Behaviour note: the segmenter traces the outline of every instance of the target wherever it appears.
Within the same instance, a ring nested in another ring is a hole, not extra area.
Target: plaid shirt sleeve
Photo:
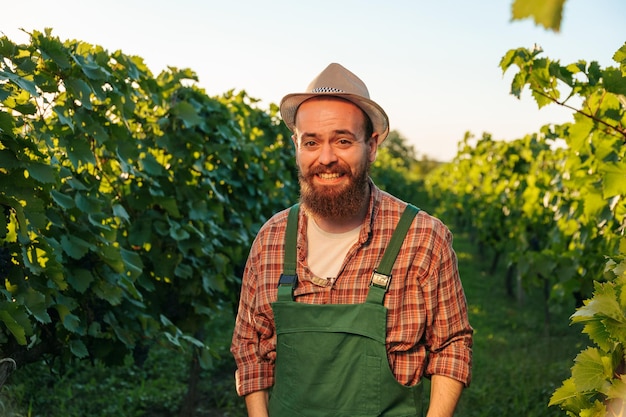
[[[448,376],[469,386],[471,375],[471,363],[472,329],[468,321],[466,301],[458,271],[456,256],[452,247],[452,235],[442,222],[421,211],[413,222],[393,268],[391,285],[384,301],[388,311],[386,344],[390,366],[397,380],[404,385],[415,385],[422,377],[437,374]],[[282,270],[284,239],[287,211],[283,211],[268,221],[257,235],[245,268],[239,308],[231,349],[237,364],[236,379],[239,396],[271,387],[274,383],[275,335],[271,305],[276,297],[276,286]],[[365,301],[372,273],[379,263],[406,204],[373,186],[369,213],[363,224],[358,244],[349,251],[338,276],[330,289],[314,284],[306,260],[306,221],[301,218],[299,229],[297,274],[299,283],[295,293],[296,301],[308,303],[361,303]]]
[[[237,364],[236,379],[236,387],[239,395],[244,395],[271,387],[274,382],[274,368],[276,339],[271,304],[276,298],[276,288],[282,269],[287,211],[283,211],[272,218],[261,228],[253,244],[245,267],[239,305],[231,347],[231,351]]]
[[[458,272],[456,255],[452,248],[452,235],[445,226],[442,231],[439,254],[433,270],[432,278],[424,286],[425,292],[430,295],[426,298],[430,304],[428,308],[430,317],[427,321],[431,324],[425,328],[425,338],[429,353],[428,365],[425,371],[425,375],[444,375],[462,382],[468,387],[471,379],[472,348],[472,335],[473,331],[468,322],[467,303]]]

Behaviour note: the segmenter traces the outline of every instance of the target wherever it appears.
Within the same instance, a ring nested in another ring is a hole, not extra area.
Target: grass
[[[455,247],[469,307],[470,321],[475,330],[473,376],[471,386],[463,392],[456,417],[501,416],[551,417],[564,416],[560,409],[546,406],[553,391],[568,376],[575,356],[588,343],[579,328],[568,326],[573,307],[554,314],[549,329],[544,328],[543,304],[539,290],[528,290],[523,304],[506,296],[503,269],[488,275],[490,259],[480,259],[466,236],[456,235]],[[52,375],[42,364],[28,366],[15,372],[0,392],[0,415],[7,417],[24,417],[121,416],[154,417],[177,416],[181,400],[186,391],[188,356],[159,347],[152,350],[144,368],[135,367],[130,361],[124,367],[106,368],[101,365],[73,364],[62,377]],[[222,358],[211,371],[203,374],[199,388],[200,400],[195,409],[195,417],[242,417],[246,415],[243,400],[236,396],[233,379],[234,364],[228,353],[232,317],[223,317],[212,323],[213,344]]]
[[[469,389],[464,391],[456,413],[457,417],[502,416],[546,417],[566,415],[557,407],[548,407],[549,399],[556,388],[569,376],[573,360],[588,342],[579,328],[569,326],[569,316],[574,312],[573,299],[571,308],[553,309],[549,327],[544,326],[543,300],[540,289],[528,289],[523,304],[507,295],[505,289],[505,272],[503,268],[492,275],[486,273],[490,266],[490,260],[479,258],[467,238],[459,234],[455,239],[455,246],[459,259],[459,267],[468,302],[470,321],[475,330],[473,353],[473,378]]]

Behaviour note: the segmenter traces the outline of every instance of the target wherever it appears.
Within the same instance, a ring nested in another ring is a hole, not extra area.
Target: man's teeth
[[[323,179],[334,179],[339,178],[340,175],[337,173],[320,173],[319,176]]]

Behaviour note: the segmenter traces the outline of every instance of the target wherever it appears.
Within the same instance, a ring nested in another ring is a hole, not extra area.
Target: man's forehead
[[[295,120],[297,125],[304,119],[316,122],[323,121],[327,122],[334,121],[354,121],[359,124],[365,121],[367,116],[359,107],[347,100],[335,98],[320,97],[322,98],[313,98],[306,101],[301,104],[297,111]]]

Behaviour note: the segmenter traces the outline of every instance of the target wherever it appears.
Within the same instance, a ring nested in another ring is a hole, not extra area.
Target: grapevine
[[[560,406],[572,416],[602,415],[607,409],[618,407],[617,399],[626,397],[626,370],[624,366],[626,305],[624,287],[624,257],[626,253],[626,149],[624,145],[626,121],[626,43],[613,55],[620,68],[601,68],[597,63],[581,61],[563,66],[557,61],[542,57],[543,50],[519,48],[509,51],[500,62],[503,72],[514,66],[518,69],[512,80],[511,93],[519,97],[527,88],[540,107],[552,104],[572,107],[568,102],[575,96],[583,103],[574,111],[572,123],[544,126],[538,133],[508,142],[494,141],[487,133],[477,140],[467,133],[453,162],[427,178],[426,184],[432,197],[441,200],[440,215],[464,228],[487,253],[506,254],[506,261],[514,278],[518,298],[523,299],[523,290],[531,286],[541,286],[545,291],[546,326],[550,319],[550,308],[565,305],[579,308],[572,317],[572,324],[585,323],[584,330],[598,346],[583,351],[577,359],[570,378],[555,393],[549,404]]]

